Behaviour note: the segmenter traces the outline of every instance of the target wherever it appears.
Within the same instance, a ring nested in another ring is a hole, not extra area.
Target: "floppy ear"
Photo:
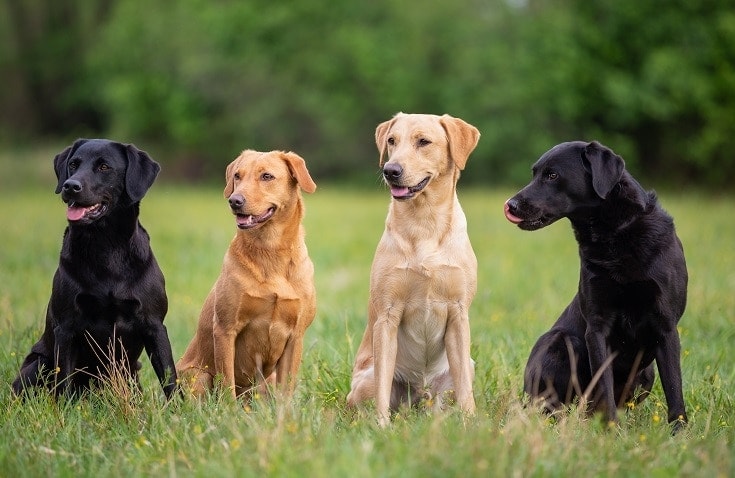
[[[449,151],[452,158],[455,163],[460,170],[464,169],[470,153],[474,150],[478,143],[480,136],[479,130],[475,127],[458,118],[453,117],[445,114],[441,116],[440,123],[445,130],[449,141]]]
[[[383,165],[383,156],[387,147],[387,135],[390,129],[396,120],[398,116],[403,113],[398,112],[392,119],[379,124],[376,129],[375,134],[375,138],[376,144],[380,154],[379,159],[379,166],[382,167]]]
[[[308,193],[313,193],[316,189],[316,185],[312,179],[306,167],[305,160],[295,153],[291,152],[282,153],[281,156],[287,164],[290,170],[292,175],[296,180],[301,189]]]
[[[78,139],[70,146],[69,146],[55,156],[54,161],[54,167],[58,182],[55,192],[57,194],[61,192],[64,183],[68,178],[67,160],[79,147],[88,141],[87,139]]]
[[[160,165],[156,162],[144,151],[140,150],[133,144],[123,145],[127,155],[128,163],[125,178],[126,192],[128,196],[133,203],[140,201],[153,183],[160,171]]]
[[[583,157],[589,164],[592,176],[592,182],[594,190],[600,198],[605,199],[612,189],[621,179],[625,165],[624,160],[610,149],[602,145],[596,141],[592,141],[585,148],[583,152]]]
[[[223,193],[225,198],[229,198],[233,194],[234,190],[234,176],[235,166],[238,161],[240,157],[240,156],[230,163],[228,165],[226,168],[226,184]]]

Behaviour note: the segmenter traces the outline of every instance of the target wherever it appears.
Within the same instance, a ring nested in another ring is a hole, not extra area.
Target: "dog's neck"
[[[453,174],[442,175],[434,179],[432,184],[416,197],[407,201],[392,199],[389,209],[389,217],[386,221],[386,230],[394,233],[412,242],[416,242],[430,238],[445,238],[450,236],[449,231],[457,226],[456,221],[460,219],[465,220],[456,192],[456,186],[459,174],[457,170]],[[397,216],[404,219],[399,220],[390,216]],[[410,217],[410,221],[404,220]]]
[[[139,214],[139,202],[130,206],[121,209],[88,225],[69,224],[64,234],[61,253],[61,260],[74,260],[73,257],[82,257],[81,263],[85,264],[82,275],[94,275],[101,271],[117,270],[131,261],[149,261],[152,255],[149,245],[149,236],[138,220]]]
[[[116,210],[112,211],[107,215],[90,224],[82,225],[70,223],[67,228],[67,233],[80,243],[84,243],[89,242],[92,247],[97,243],[104,241],[109,242],[118,242],[122,244],[129,244],[131,239],[138,231],[140,227],[139,218],[139,213],[140,203],[138,202],[126,207],[120,207]]]
[[[578,240],[585,242],[596,242],[602,240],[609,242],[619,235],[624,238],[626,235],[625,230],[639,221],[642,217],[655,209],[656,205],[656,196],[654,192],[648,192],[625,170],[623,176],[613,188],[605,199],[601,199],[599,204],[592,207],[586,207],[575,214],[569,217]]]

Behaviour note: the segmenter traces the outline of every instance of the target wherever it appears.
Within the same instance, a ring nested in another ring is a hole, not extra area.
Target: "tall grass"
[[[468,217],[470,233],[479,262],[479,290],[471,309],[472,353],[477,363],[475,386],[478,415],[469,421],[454,413],[433,416],[419,410],[399,414],[389,429],[379,430],[369,408],[357,411],[344,408],[353,358],[364,327],[369,267],[382,230],[388,202],[387,192],[377,185],[372,192],[323,183],[315,194],[305,196],[307,243],[317,271],[318,313],[308,333],[297,395],[290,401],[259,398],[248,409],[217,392],[200,403],[188,400],[166,403],[149,362],[144,361],[142,390],[105,387],[80,400],[53,400],[45,393],[33,393],[23,401],[13,398],[9,386],[25,353],[40,335],[65,221],[62,203],[53,193],[53,180],[43,187],[11,187],[0,196],[0,421],[0,476],[471,476],[733,476],[735,472],[735,366],[733,314],[735,310],[735,247],[735,199],[687,193],[661,194],[664,205],[674,216],[685,247],[690,274],[689,304],[680,325],[684,390],[691,424],[674,438],[665,422],[666,406],[658,381],[650,398],[621,416],[619,427],[610,430],[597,420],[586,417],[573,408],[553,421],[522,404],[522,372],[534,340],[551,325],[574,293],[578,276],[578,254],[568,222],[561,222],[535,233],[522,232],[504,220],[501,205],[512,190],[460,189],[460,198]],[[194,331],[200,306],[218,274],[223,254],[236,229],[220,189],[156,185],[143,201],[141,220],[151,235],[153,248],[166,276],[170,307],[166,322],[176,358],[182,354]]]

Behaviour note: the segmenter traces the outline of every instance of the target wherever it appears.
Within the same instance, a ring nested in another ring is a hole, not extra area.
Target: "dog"
[[[252,395],[253,391],[267,390],[265,384],[275,382],[280,389],[289,394],[293,392],[302,357],[304,334],[316,314],[316,296],[314,284],[314,268],[307,250],[303,224],[304,206],[300,190],[313,194],[316,188],[303,158],[292,152],[246,150],[227,166],[224,194],[238,229],[225,255],[222,270],[202,308],[196,333],[176,367],[193,395],[200,397],[214,386],[214,377],[221,374],[223,387],[228,388],[233,397]]]
[[[11,387],[18,396],[28,387],[45,387],[57,394],[66,393],[73,397],[88,389],[92,381],[120,373],[137,381],[140,364],[138,360],[144,348],[168,399],[175,391],[176,375],[170,342],[163,322],[168,308],[164,278],[150,247],[149,235],[139,222],[139,204],[159,173],[160,167],[148,154],[132,145],[101,139],[79,139],[54,157],[54,166],[58,181],[56,192],[68,206],[66,211],[68,226],[64,233],[59,265],[55,273],[42,336],[26,357]]]
[[[593,387],[595,391],[590,402],[590,410],[600,410],[609,422],[617,422],[616,408],[633,399],[643,400],[654,383],[653,361],[657,365],[668,407],[668,419],[678,430],[687,420],[683,396],[680,357],[680,343],[677,326],[686,306],[688,276],[682,245],[676,234],[673,219],[660,207],[655,192],[646,192],[625,168],[624,160],[607,147],[597,142],[574,141],[557,145],[543,155],[533,166],[533,179],[529,184],[506,202],[504,207],[506,218],[523,230],[536,230],[547,226],[564,217],[569,218],[579,246],[581,268],[578,292],[550,330],[539,338],[532,350],[525,370],[524,389],[530,396],[545,400],[547,410],[554,410]]]
[[[470,357],[469,308],[477,287],[477,261],[468,236],[466,219],[456,194],[457,181],[480,137],[478,128],[450,115],[400,114],[378,125],[375,134],[382,174],[392,196],[383,235],[377,247],[371,271],[368,322],[356,355],[347,402],[350,407],[373,397],[380,426],[389,425],[391,411],[396,411],[403,403],[413,407],[425,398],[432,402],[434,410],[442,410],[452,397],[464,413],[471,416],[475,410],[473,392],[474,364]]]

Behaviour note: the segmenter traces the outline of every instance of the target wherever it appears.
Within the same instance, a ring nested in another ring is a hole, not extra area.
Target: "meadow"
[[[317,318],[307,332],[304,357],[296,395],[290,402],[259,397],[246,407],[216,392],[202,402],[187,400],[166,403],[147,359],[143,356],[143,392],[119,386],[104,388],[81,400],[53,400],[45,393],[34,393],[22,402],[12,396],[10,385],[25,354],[40,335],[65,223],[64,206],[53,192],[55,182],[50,161],[22,163],[31,183],[19,183],[9,174],[22,160],[1,160],[0,201],[0,476],[347,476],[351,477],[470,476],[699,476],[722,477],[735,476],[735,328],[732,321],[735,310],[735,198],[689,190],[659,191],[664,206],[674,217],[685,248],[690,276],[688,306],[680,325],[684,391],[690,422],[685,430],[672,438],[666,419],[666,405],[658,380],[649,399],[622,413],[617,427],[611,427],[572,408],[552,420],[523,403],[522,372],[532,344],[553,322],[574,294],[578,276],[576,243],[566,220],[534,233],[520,231],[503,218],[502,204],[515,188],[462,188],[460,194],[479,264],[478,292],[471,309],[472,355],[477,364],[474,391],[478,409],[476,417],[465,419],[455,411],[435,416],[418,410],[400,412],[387,430],[378,428],[369,407],[356,411],[345,408],[353,357],[365,326],[369,267],[382,229],[389,198],[376,176],[373,186],[352,188],[334,183],[320,183],[316,194],[305,195],[307,242],[315,266],[318,307]],[[219,186],[182,186],[158,182],[142,202],[141,221],[151,234],[154,251],[166,277],[170,306],[166,323],[177,360],[192,337],[202,302],[218,274],[225,249],[236,231]]]

